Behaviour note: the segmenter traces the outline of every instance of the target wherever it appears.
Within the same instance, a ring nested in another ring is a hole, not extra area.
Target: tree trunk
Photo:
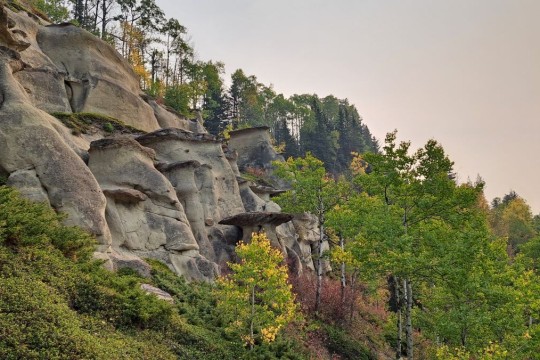
[[[322,289],[322,278],[323,274],[322,265],[322,260],[323,250],[322,246],[324,238],[322,225],[319,222],[319,228],[320,234],[318,244],[317,270],[316,296],[315,311],[317,314],[320,308]]]
[[[166,64],[165,79],[165,83],[166,89],[169,85],[170,69],[170,46],[171,48],[170,41],[170,35],[171,34],[167,33],[166,50],[166,55],[167,53],[166,60]]]
[[[352,323],[354,312],[354,303],[356,298],[355,297],[355,287],[357,271],[355,269],[351,275],[350,286],[351,292],[351,296],[352,298],[350,304],[349,322]]]
[[[83,24],[83,22],[84,14],[83,16],[84,10],[84,5],[83,0],[76,0],[75,6],[74,17],[82,28]]]
[[[346,276],[346,266],[344,260],[341,264],[341,302],[344,303],[345,299]],[[340,243],[340,247],[343,252],[344,249],[344,239],[342,234],[339,235]]]
[[[403,333],[402,324],[402,304],[400,290],[400,284],[398,278],[394,276],[394,286],[395,290],[394,294],[396,301],[397,311],[396,309],[397,322],[397,326],[396,331],[397,329],[396,354],[396,358],[397,360],[401,359],[402,349],[402,331]]]
[[[408,360],[413,360],[413,339],[412,316],[412,308],[413,300],[412,285],[409,279],[403,281],[406,288],[406,334],[407,352],[407,356]]]
[[[106,26],[108,21],[107,20],[108,11],[107,6],[107,0],[103,0],[102,4],[102,14],[101,33],[101,39],[105,40],[106,36]]]

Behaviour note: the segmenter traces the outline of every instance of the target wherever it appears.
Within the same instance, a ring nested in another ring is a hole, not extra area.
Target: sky
[[[274,90],[285,95],[315,93],[322,97],[332,94],[339,98],[347,98],[356,107],[373,134],[382,142],[387,132],[398,129],[398,140],[410,140],[414,148],[421,147],[430,137],[439,141],[455,164],[460,181],[475,180],[479,174],[486,183],[486,196],[488,200],[514,190],[530,204],[535,214],[540,213],[540,23],[540,0],[206,0],[155,0],[168,17],[174,17],[187,27],[199,59],[223,61],[229,74],[240,68],[266,85],[273,84]]]

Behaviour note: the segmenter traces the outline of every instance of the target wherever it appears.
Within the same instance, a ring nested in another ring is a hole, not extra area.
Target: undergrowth
[[[151,279],[144,279],[129,271],[109,272],[91,257],[95,241],[79,228],[61,226],[62,218],[44,204],[35,204],[21,198],[14,189],[0,185],[0,359],[140,359],[304,359],[303,351],[298,344],[284,337],[267,346],[249,352],[239,339],[228,338],[221,323],[219,314],[215,313],[215,298],[211,284],[188,283],[157,261],[150,261],[153,268]],[[149,282],[171,293],[176,301],[172,304],[145,293],[139,285]]]

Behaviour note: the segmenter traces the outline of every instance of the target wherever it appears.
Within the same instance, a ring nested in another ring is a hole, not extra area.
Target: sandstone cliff
[[[281,159],[272,148],[268,129],[262,128],[234,132],[228,148],[209,135],[199,121],[186,119],[159,104],[140,90],[138,79],[128,63],[109,45],[85,31],[70,24],[52,25],[24,12],[15,12],[0,6],[0,176],[7,178],[7,184],[18,188],[26,197],[47,203],[58,211],[68,213],[67,224],[78,225],[95,235],[99,243],[95,256],[105,260],[109,267],[131,266],[144,274],[149,270],[142,258],[160,259],[178,273],[195,280],[212,280],[219,272],[219,265],[231,260],[236,242],[263,227],[276,245],[295,263],[299,272],[303,267],[313,268],[311,253],[318,237],[309,215],[296,216],[293,224],[291,215],[276,215],[281,209],[269,198],[280,191],[248,180],[241,175],[248,168],[259,168],[271,175],[271,161]],[[127,132],[75,131],[50,114],[92,113],[113,118],[133,130]],[[273,178],[275,186],[284,185]]]

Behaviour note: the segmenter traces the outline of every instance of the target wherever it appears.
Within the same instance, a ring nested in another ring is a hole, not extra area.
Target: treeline
[[[55,22],[71,21],[113,45],[130,63],[140,78],[141,86],[147,93],[184,116],[192,118],[201,114],[208,132],[220,136],[226,130],[255,126],[268,126],[276,142],[276,147],[287,156],[303,156],[309,152],[325,162],[327,170],[335,174],[345,171],[352,159],[352,152],[378,151],[378,143],[362,120],[356,108],[345,99],[339,99],[331,95],[322,98],[314,94],[294,95],[288,98],[275,92],[271,86],[260,83],[255,75],[246,75],[240,68],[232,74],[229,87],[224,83],[225,65],[220,62],[198,60],[186,28],[177,19],[165,17],[163,10],[152,0],[30,0],[32,6]]]

